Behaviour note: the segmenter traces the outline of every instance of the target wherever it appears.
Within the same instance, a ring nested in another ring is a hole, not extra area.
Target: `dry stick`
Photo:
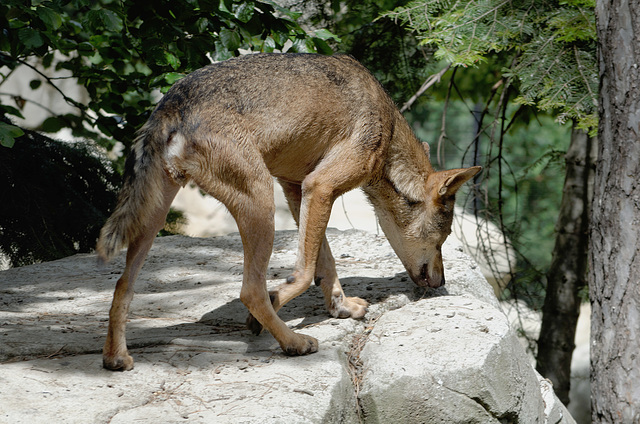
[[[45,79],[48,84],[62,96],[66,103],[79,109],[84,113],[88,108],[88,107],[77,101],[69,97],[56,85],[53,82],[54,79],[60,79],[58,78],[53,78],[48,76],[38,69],[33,65],[24,60],[20,59],[14,59],[14,61],[28,67]],[[12,59],[9,55],[2,53],[1,55],[8,59]]]
[[[449,64],[437,73],[430,76],[427,79],[416,93],[404,104],[400,110],[401,113],[403,113],[410,108],[415,101],[431,86],[440,81],[441,77],[446,73],[451,66],[451,64]]]
[[[436,154],[438,166],[443,170],[445,166],[444,149],[443,144],[446,137],[446,117],[452,88],[454,85],[454,79],[458,68],[454,68],[449,84],[445,100],[441,122],[441,129],[437,144],[437,154]]]

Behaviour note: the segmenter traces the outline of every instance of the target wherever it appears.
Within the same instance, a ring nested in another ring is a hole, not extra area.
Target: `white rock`
[[[430,422],[427,416],[447,420],[447,411],[465,408],[480,414],[464,422],[481,422],[495,411],[519,411],[523,421],[543,410],[542,397],[534,372],[509,341],[513,337],[490,287],[482,277],[478,267],[454,242],[444,244],[446,286],[437,290],[416,288],[384,238],[363,231],[327,232],[346,294],[364,298],[372,304],[365,320],[339,320],[328,317],[320,290],[315,286],[281,310],[280,316],[297,331],[314,336],[320,341],[320,352],[304,357],[285,357],[269,333],[255,337],[243,328],[247,312],[238,298],[242,278],[243,250],[238,234],[202,240],[180,236],[157,238],[138,280],[127,329],[129,347],[137,365],[132,372],[115,373],[101,369],[101,355],[113,287],[123,268],[124,254],[104,269],[96,269],[96,255],[78,255],[65,259],[0,272],[0,422],[23,423],[41,422],[82,423],[166,422],[267,423],[304,423],[373,422],[383,411],[373,389],[377,376],[388,374],[414,379],[433,375],[416,385],[426,390],[394,391],[397,402],[418,406],[405,422]],[[295,261],[296,233],[278,231],[269,270],[269,287],[281,283],[291,271]],[[353,342],[371,332],[362,352],[363,373],[354,375],[348,361]],[[510,372],[501,375],[490,374],[499,365]],[[522,398],[532,400],[525,409]],[[560,422],[571,422],[568,415]]]

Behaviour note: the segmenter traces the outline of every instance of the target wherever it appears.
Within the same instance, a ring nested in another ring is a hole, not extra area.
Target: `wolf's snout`
[[[424,263],[420,269],[419,274],[415,275],[411,272],[410,275],[412,279],[418,286],[422,287],[426,287],[437,288],[445,285],[445,279],[443,273],[438,273],[435,276],[430,273],[429,268],[430,268],[428,263]]]

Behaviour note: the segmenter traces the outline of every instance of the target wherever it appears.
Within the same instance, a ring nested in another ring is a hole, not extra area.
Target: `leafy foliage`
[[[62,94],[67,102],[76,108],[77,113],[47,117],[40,128],[45,131],[55,131],[65,127],[71,128],[74,135],[94,139],[110,151],[118,140],[129,146],[136,131],[146,119],[153,100],[151,93],[155,90],[164,92],[180,77],[215,60],[223,60],[238,55],[241,50],[270,52],[287,48],[292,51],[331,53],[328,41],[336,37],[325,29],[309,35],[296,22],[298,15],[280,7],[271,0],[244,1],[232,0],[217,1],[201,0],[153,0],[142,2],[131,0],[68,0],[41,1],[6,0],[0,6],[0,65],[11,71],[22,65],[35,68],[34,57],[44,69],[68,70],[88,92],[91,100],[86,106]],[[10,145],[15,130],[0,127],[0,137],[3,145]],[[0,104],[0,114],[20,115],[19,110],[6,104]],[[55,80],[41,72],[43,82],[57,88]],[[37,87],[42,81],[35,81],[31,87]]]
[[[326,21],[327,27],[334,33],[339,35],[341,42],[335,47],[341,52],[350,54],[372,71],[394,100],[400,104],[406,101],[435,68],[437,61],[433,60],[433,49],[426,45],[420,45],[410,28],[397,24],[391,19],[380,15],[407,1],[379,0],[348,0],[333,3],[332,17]]]
[[[0,145],[7,147],[13,147],[16,138],[24,134],[24,131],[20,128],[16,126],[9,123],[4,122],[0,122]]]
[[[99,230],[114,203],[119,179],[110,162],[88,143],[71,144],[54,140],[32,131],[25,131],[23,135],[16,137],[13,148],[1,148],[0,161],[0,201],[4,205],[0,210],[0,250],[10,258],[14,266],[55,259],[79,252],[87,252],[93,249]],[[9,124],[3,119],[0,124]]]
[[[213,61],[228,59],[245,51],[288,51],[331,53],[330,43],[338,39],[326,29],[308,33],[295,22],[299,15],[281,7],[271,0],[240,1],[236,0],[151,0],[144,2],[129,0],[3,0],[0,7],[0,85],[7,76],[23,67],[32,68],[39,76],[29,84],[33,90],[48,84],[74,108],[72,113],[55,113],[45,116],[37,129],[44,132],[56,132],[64,128],[70,128],[74,136],[96,141],[92,143],[64,144],[17,126],[6,118],[12,116],[22,118],[23,98],[13,105],[14,97],[5,95],[0,96],[0,197],[6,202],[0,213],[0,248],[16,266],[88,251],[94,247],[98,232],[114,202],[116,186],[115,177],[123,162],[116,163],[116,169],[99,157],[96,145],[110,152],[119,140],[129,149],[137,130],[147,118],[156,97],[184,75]],[[51,77],[54,71],[63,71],[85,88],[90,100],[85,104],[72,99],[58,85],[59,77]],[[168,225],[164,232],[175,232],[175,225]],[[173,222],[180,222],[181,216],[173,216]]]
[[[597,125],[597,92],[598,82],[596,60],[595,2],[591,0],[520,0],[516,1],[498,0],[415,0],[385,15],[394,18],[414,29],[423,44],[436,47],[435,56],[456,66],[473,67],[486,60],[491,53],[509,53],[512,58],[511,63],[505,66],[501,74],[519,84],[519,95],[515,100],[521,104],[534,105],[541,110],[556,114],[559,121],[575,120],[580,128],[594,132]]]

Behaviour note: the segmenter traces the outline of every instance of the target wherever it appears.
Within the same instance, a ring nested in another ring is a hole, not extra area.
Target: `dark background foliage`
[[[10,257],[14,266],[89,251],[94,247],[97,234],[111,207],[118,173],[122,172],[125,157],[139,127],[145,122],[157,98],[182,76],[215,60],[223,60],[239,55],[241,50],[270,52],[288,45],[289,51],[332,53],[327,42],[335,38],[328,30],[305,32],[296,21],[299,15],[268,1],[151,0],[143,2],[128,0],[59,0],[39,2],[8,0],[0,3],[0,67],[3,81],[12,73],[29,67],[39,76],[30,82],[30,88],[37,89],[46,85],[58,92],[75,111],[61,114],[51,111],[35,129],[45,133],[54,133],[63,128],[71,129],[72,135],[89,141],[83,143],[65,144],[16,126],[9,118],[23,118],[21,109],[26,100],[10,96],[0,97],[0,174],[0,197],[7,203],[0,213],[0,249]],[[89,102],[79,102],[60,89],[53,71],[65,71],[87,91]],[[111,165],[99,158],[120,144],[124,152]]]
[[[2,184],[0,195],[0,245],[15,266],[54,259],[93,249],[100,228],[115,201],[115,191],[120,179],[108,161],[93,147],[87,143],[71,144],[54,140],[29,130],[19,137],[12,148],[3,148],[0,157],[0,180]]]

